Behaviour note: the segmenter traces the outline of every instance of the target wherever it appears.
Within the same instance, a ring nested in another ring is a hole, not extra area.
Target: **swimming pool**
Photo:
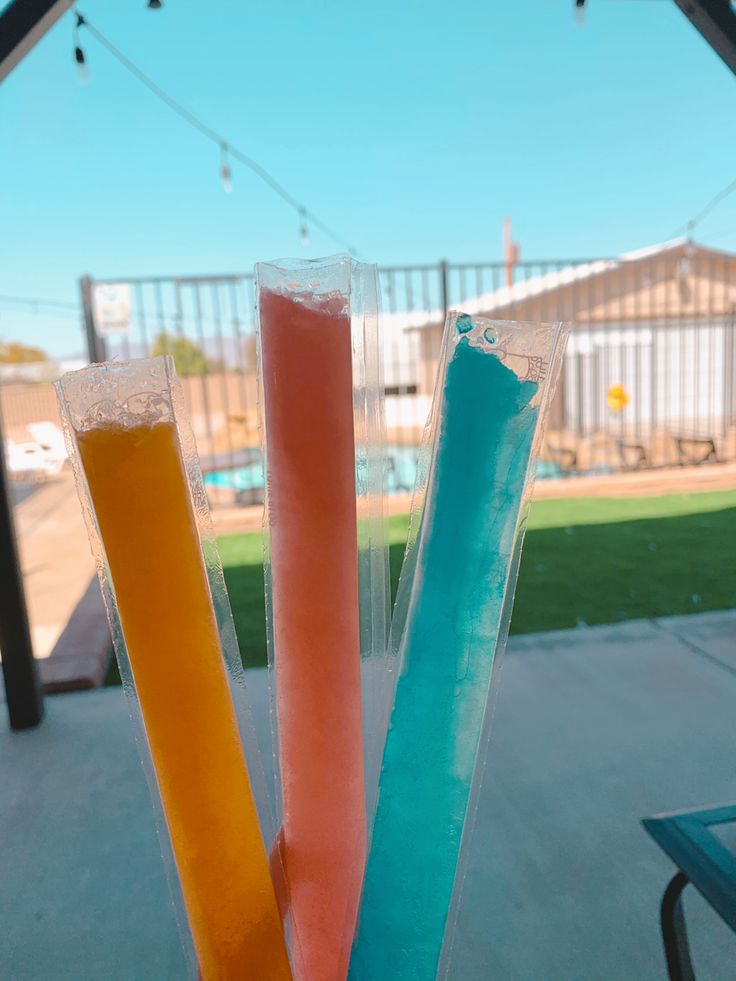
[[[255,501],[263,499],[264,481],[262,457],[260,449],[254,449],[248,452],[248,459],[246,463],[233,468],[224,468],[205,474],[204,479],[206,485],[234,491],[237,494],[247,496]],[[414,445],[388,445],[386,449],[386,464],[384,486],[386,495],[394,495],[413,492],[416,477],[419,447]],[[548,479],[561,476],[560,467],[547,461],[539,460],[537,467],[537,479]]]
[[[249,451],[247,463],[233,468],[224,468],[205,474],[204,479],[206,485],[235,491],[240,494],[258,497],[258,492],[263,492],[264,486],[263,464],[261,451],[257,449]],[[418,446],[394,445],[386,448],[385,492],[390,495],[412,492],[416,478],[418,451]]]

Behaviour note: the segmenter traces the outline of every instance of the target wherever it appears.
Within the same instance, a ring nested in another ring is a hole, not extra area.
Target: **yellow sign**
[[[629,396],[622,384],[614,384],[609,387],[607,394],[607,403],[609,408],[614,412],[619,413],[626,407],[629,401]]]

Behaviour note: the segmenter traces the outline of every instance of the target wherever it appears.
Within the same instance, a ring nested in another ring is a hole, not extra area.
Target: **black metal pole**
[[[73,0],[13,0],[4,6],[0,14],[0,81],[3,80],[54,24],[72,5]]]
[[[676,4],[708,43],[729,67],[736,74],[736,15],[733,4],[726,0],[675,0]]]
[[[439,264],[440,288],[440,302],[443,313],[443,325],[447,317],[449,302],[448,266],[447,260],[442,260]]]
[[[11,730],[19,730],[31,728],[39,724],[43,717],[43,697],[38,673],[33,654],[11,507],[5,463],[2,431],[0,426],[0,651]]]
[[[106,348],[104,340],[97,332],[94,317],[92,293],[92,278],[87,275],[80,278],[80,289],[85,333],[88,353],[90,363],[98,363],[106,360]]]

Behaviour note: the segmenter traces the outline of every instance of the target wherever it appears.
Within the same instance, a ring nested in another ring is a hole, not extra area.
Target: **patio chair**
[[[615,438],[615,444],[618,452],[621,469],[625,471],[635,471],[650,467],[650,462],[646,446],[642,443],[621,438]]]
[[[62,469],[68,458],[63,432],[56,424],[50,421],[44,421],[36,423],[29,424],[28,429],[34,441],[40,445],[44,452],[51,472],[58,472]]]
[[[682,892],[688,884],[692,885],[731,929],[736,933],[736,855],[725,846],[712,829],[718,826],[736,823],[736,803],[686,810],[656,816],[642,820],[644,828],[679,869],[666,887],[661,903],[660,918],[665,957],[670,981],[696,981],[691,958],[682,903]]]
[[[20,443],[8,440],[5,445],[6,465],[10,477],[18,479],[29,478],[35,479],[42,478],[58,471],[55,464],[50,463],[43,448],[39,443],[30,441]]]
[[[714,437],[706,434],[680,433],[670,433],[677,447],[677,461],[680,466],[697,466],[703,463],[712,462],[720,462]]]
[[[560,469],[562,475],[578,474],[578,459],[577,450],[573,447],[567,447],[560,445],[554,445],[547,440],[544,445],[543,457]]]

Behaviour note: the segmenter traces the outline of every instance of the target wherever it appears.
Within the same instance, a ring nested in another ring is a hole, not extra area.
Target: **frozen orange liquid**
[[[108,562],[119,613],[203,981],[280,981],[291,977],[281,925],[240,740],[194,516],[174,424],[163,422],[132,427],[101,427],[77,434],[79,449]]]
[[[282,294],[262,290],[259,300],[267,449],[276,690],[284,816],[283,855],[292,914],[302,954],[297,973],[305,981],[345,981],[358,908],[365,860],[365,810],[361,714],[357,536],[351,335],[343,298],[310,298],[308,305]]]

